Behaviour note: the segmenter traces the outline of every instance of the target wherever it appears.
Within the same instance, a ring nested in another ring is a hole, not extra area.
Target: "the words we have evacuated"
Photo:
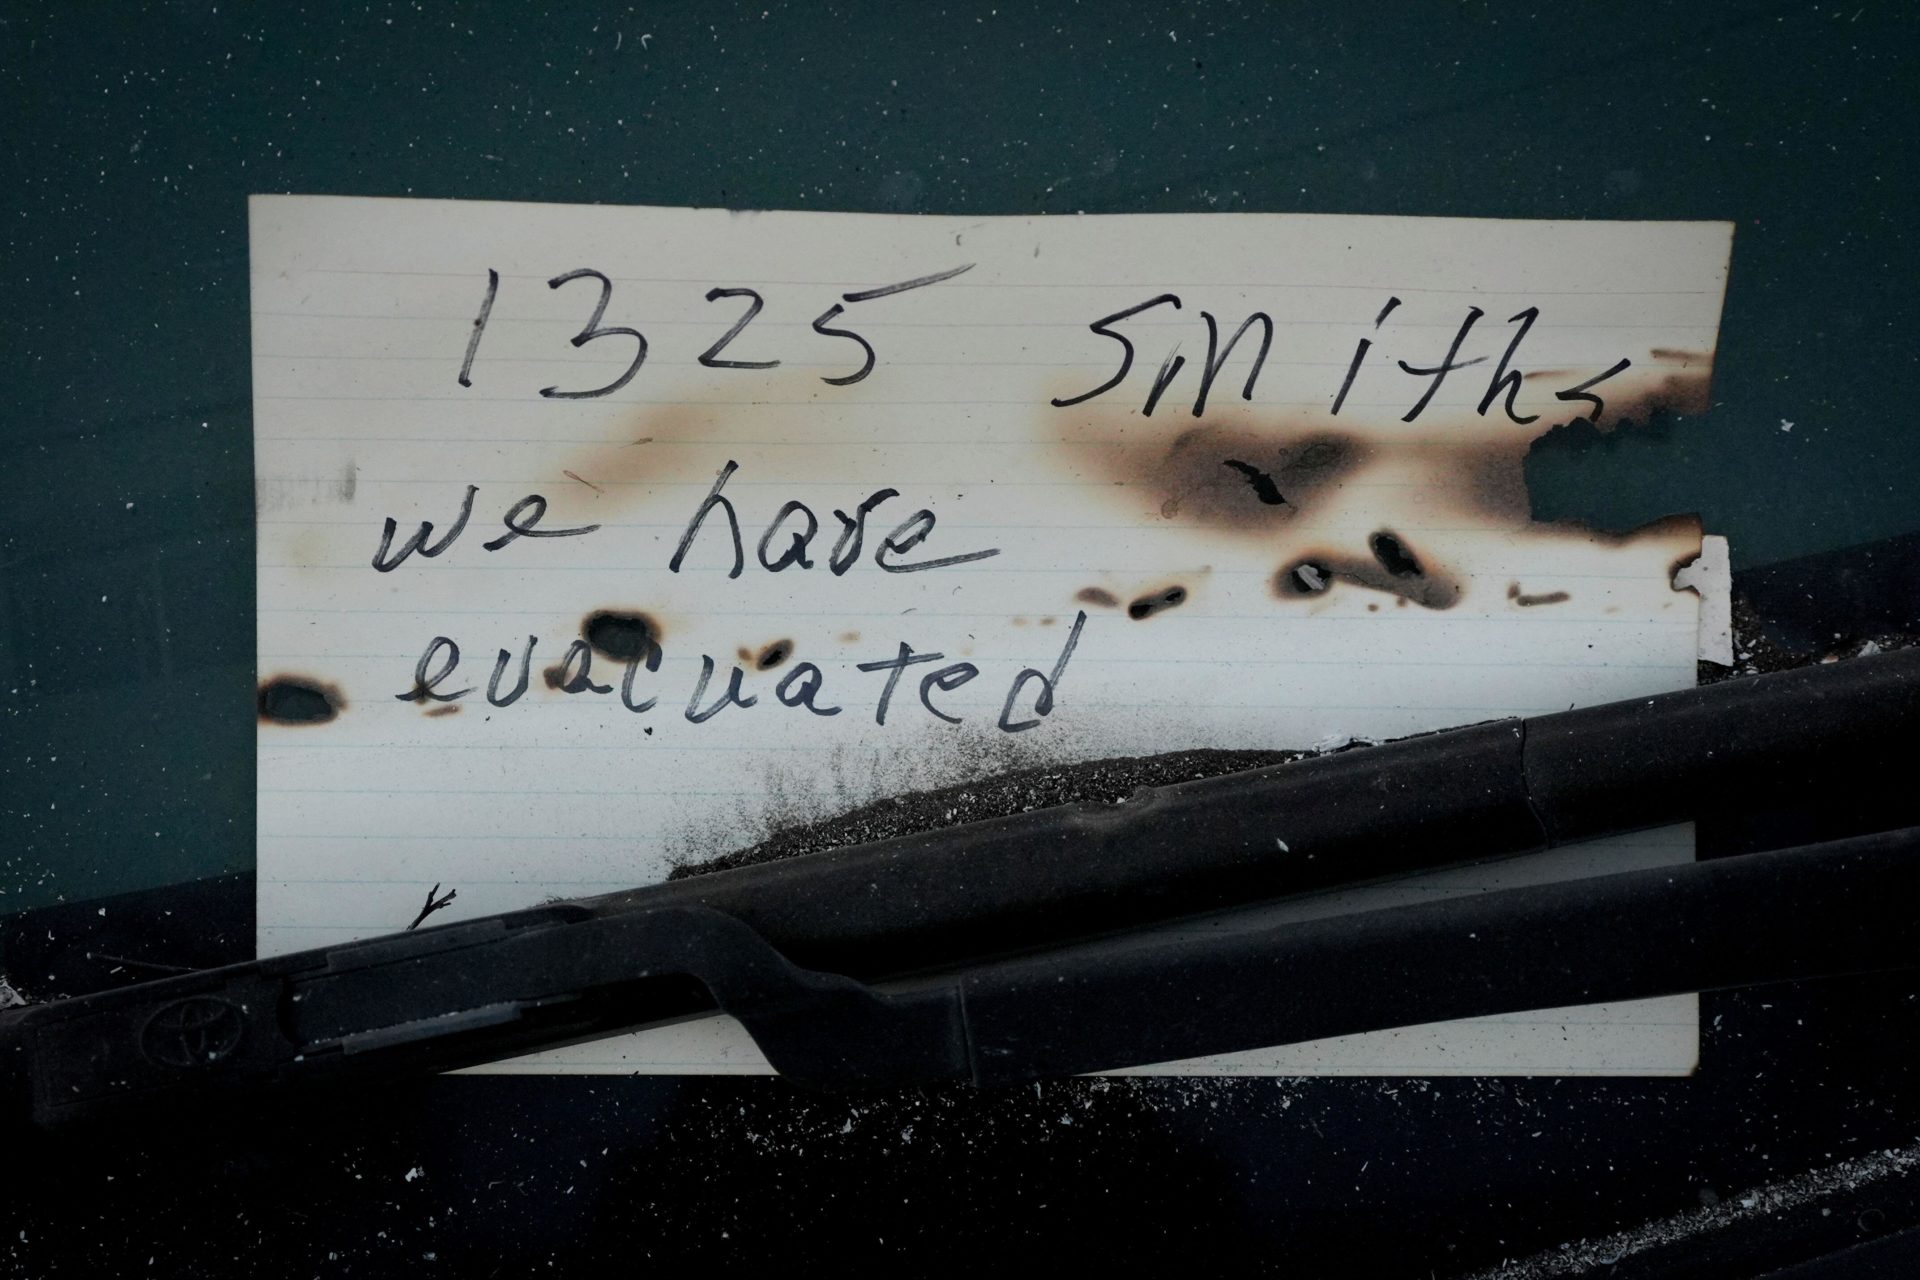
[[[870,493],[852,513],[832,511],[841,528],[824,557],[814,548],[821,528],[818,516],[803,502],[789,500],[779,508],[758,539],[754,555],[766,573],[822,568],[839,577],[861,562],[867,539],[867,517],[899,493],[886,487]],[[660,640],[641,623],[625,630],[616,649],[603,643],[597,652],[620,663],[617,677],[595,678],[595,644],[575,637],[562,661],[547,672],[547,684],[567,694],[616,695],[627,710],[640,714],[654,709],[659,698],[635,690],[641,672],[658,673],[665,654]],[[904,672],[915,669],[919,707],[939,720],[956,725],[963,720],[935,699],[980,677],[980,668],[967,661],[945,663],[945,653],[919,651],[902,641],[893,656],[855,664],[855,670],[881,677],[873,689],[874,723],[885,726]],[[1049,672],[1026,667],[1013,676],[994,723],[1008,733],[1033,729],[1049,714],[1087,618],[1078,613]],[[730,579],[744,574],[748,558],[738,512],[724,490],[739,464],[729,459],[689,520],[666,568],[676,574],[705,528],[726,534],[731,551]],[[952,555],[909,559],[934,532],[937,520],[932,510],[922,507],[881,537],[870,558],[885,573],[911,573],[938,569],[997,556],[997,547]],[[411,688],[393,696],[408,703],[453,703],[478,691],[458,678],[462,650],[454,638],[433,636],[417,662]],[[371,566],[380,573],[393,572],[415,554],[428,559],[442,555],[460,539],[471,517],[478,486],[469,485],[453,522],[436,540],[434,522],[426,521],[396,549],[397,522],[388,516]],[[743,668],[732,665],[722,690],[710,693],[719,664],[704,653],[683,713],[689,723],[705,723],[729,707],[752,708],[759,696],[743,693]],[[528,494],[503,513],[504,532],[481,545],[489,553],[498,552],[520,538],[578,537],[594,533],[599,525],[541,528],[548,504],[541,494]],[[785,674],[772,691],[778,704],[824,718],[846,710],[823,695],[828,676],[817,664],[802,661]],[[536,637],[529,635],[518,656],[499,648],[483,694],[489,705],[505,709],[521,699],[530,688]]]

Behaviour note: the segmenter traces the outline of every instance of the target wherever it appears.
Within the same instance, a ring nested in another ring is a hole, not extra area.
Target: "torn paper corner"
[[[1732,638],[1730,548],[1725,536],[1707,535],[1701,539],[1701,552],[1693,562],[1676,571],[1672,582],[1676,589],[1692,589],[1700,598],[1698,645],[1699,660],[1730,668],[1734,662]]]

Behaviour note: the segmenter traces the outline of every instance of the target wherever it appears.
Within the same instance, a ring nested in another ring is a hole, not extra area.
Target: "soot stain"
[[[1604,407],[1597,420],[1586,414],[1575,418],[1565,425],[1584,422],[1606,433],[1630,425],[1645,428],[1670,415],[1697,416],[1705,413],[1711,405],[1711,378],[1709,369],[1671,372],[1645,383],[1638,389],[1607,397],[1605,383],[1593,390],[1602,397]],[[1711,359],[1710,355],[1700,355],[1703,362]]]
[[[423,715],[432,718],[437,718],[457,714],[461,709],[461,705],[457,703],[442,703],[424,710]]]
[[[1177,607],[1186,601],[1189,592],[1182,586],[1172,585],[1162,590],[1142,595],[1131,602],[1127,607],[1128,617],[1136,621],[1144,620],[1157,613]]]
[[[347,704],[338,687],[309,677],[293,675],[278,675],[260,683],[257,692],[257,709],[260,722],[287,725],[323,724],[334,720]]]
[[[563,688],[566,680],[566,664],[562,661],[544,669],[543,678],[545,685],[550,689],[558,690]]]
[[[756,669],[764,671],[777,668],[790,657],[794,649],[794,641],[784,638],[772,642],[762,647],[752,660],[752,664]]]
[[[1067,443],[1090,446],[1073,450],[1075,464],[1102,468],[1124,495],[1141,489],[1152,495],[1153,506],[1163,518],[1184,520],[1203,527],[1250,533],[1267,532],[1282,527],[1373,456],[1372,447],[1351,434],[1314,427],[1258,427],[1211,423],[1188,428],[1171,437],[1130,436],[1116,440],[1094,436]]]
[[[1448,471],[1454,478],[1456,500],[1464,512],[1516,524],[1528,523],[1533,517],[1533,503],[1528,487],[1524,450],[1506,444],[1466,444],[1452,451],[1448,461]]]
[[[582,621],[580,635],[595,652],[612,660],[623,663],[645,655],[651,648],[658,647],[662,632],[659,621],[649,614],[630,610],[603,609],[590,612]],[[549,685],[557,687],[554,671],[548,670]]]
[[[1260,530],[1290,521],[1302,507],[1358,465],[1368,452],[1354,437],[1321,431],[1287,442],[1270,433],[1220,426],[1200,426],[1182,432],[1170,442],[1161,458],[1148,457],[1143,478],[1163,488],[1163,511],[1170,502],[1179,516],[1207,526]]]
[[[1099,607],[1119,607],[1120,600],[1114,593],[1096,586],[1089,586],[1076,593],[1074,599],[1079,602]]]
[[[1531,607],[1563,603],[1570,599],[1570,594],[1563,590],[1541,593],[1523,593],[1519,581],[1509,582],[1507,598],[1519,607]]]
[[[959,784],[884,798],[818,822],[783,826],[758,844],[705,861],[680,863],[670,870],[667,878],[676,880],[843,847],[909,836],[985,819],[998,818],[1065,803],[1120,803],[1149,788],[1292,762],[1313,753],[1301,751],[1199,749],[1144,757],[1119,758],[998,772]]]
[[[1675,538],[1687,546],[1669,564],[1670,573],[1676,573],[1697,559],[1699,554],[1698,542],[1703,533],[1702,521],[1697,513],[1671,513],[1624,528],[1604,528],[1574,520],[1538,521],[1535,527],[1542,532],[1577,536],[1598,546],[1612,548],[1647,539]]]

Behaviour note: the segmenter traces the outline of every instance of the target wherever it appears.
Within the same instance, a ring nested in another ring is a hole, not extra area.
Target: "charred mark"
[[[1424,571],[1418,559],[1397,536],[1387,530],[1380,530],[1369,537],[1369,548],[1377,561],[1388,573],[1397,578],[1424,576]]]
[[[763,671],[777,668],[790,657],[794,649],[794,642],[790,639],[781,639],[770,643],[761,648],[753,660],[754,667]]]
[[[568,478],[589,488],[599,494],[604,495],[605,491],[598,485],[569,469],[563,469],[562,474]]]
[[[659,621],[647,614],[635,611],[599,610],[586,615],[581,626],[581,636],[594,651],[617,662],[626,662],[644,656],[653,648],[657,648],[662,633]],[[554,670],[548,670],[549,686],[557,687]]]
[[[257,692],[258,718],[264,723],[292,725],[320,724],[332,721],[346,706],[346,701],[337,686],[307,677],[283,675],[261,682]]]
[[[1637,383],[1625,382],[1616,390],[1609,381],[1595,385],[1589,396],[1576,397],[1553,415],[1559,421],[1539,435],[1528,445],[1530,454],[1544,447],[1592,448],[1629,423],[1643,431],[1663,432],[1671,429],[1670,416],[1696,416],[1706,413],[1711,404],[1711,356],[1700,355],[1701,364],[1647,378]],[[1685,357],[1699,353],[1668,352],[1669,357]],[[1590,402],[1598,397],[1598,407]]]
[[[1121,601],[1111,592],[1096,586],[1088,586],[1075,594],[1075,601],[1099,607],[1118,607]]]
[[[1639,523],[1627,528],[1604,528],[1592,523],[1571,520],[1539,521],[1534,526],[1538,532],[1576,537],[1599,547],[1614,548],[1649,540],[1674,542],[1681,548],[1670,561],[1668,568],[1670,577],[1695,562],[1700,554],[1699,545],[1703,532],[1700,516],[1692,513],[1673,513]]]
[[[1184,587],[1175,584],[1163,590],[1138,597],[1127,606],[1128,617],[1136,621],[1144,620],[1162,611],[1177,607],[1186,601],[1188,593]]]
[[[1276,580],[1276,588],[1284,593],[1296,595],[1314,595],[1326,592],[1332,584],[1333,574],[1329,567],[1308,559],[1283,570]]]
[[[1272,592],[1283,601],[1325,596],[1340,581],[1396,596],[1396,607],[1412,602],[1428,609],[1441,610],[1455,606],[1463,594],[1461,586],[1444,575],[1427,571],[1391,534],[1375,534],[1373,542],[1384,537],[1392,541],[1392,548],[1373,547],[1373,559],[1317,549],[1279,569],[1272,581]],[[1411,563],[1412,572],[1395,572],[1395,565],[1403,570]],[[1377,611],[1377,605],[1369,604],[1369,611]]]
[[[848,631],[840,634],[838,638],[843,643],[851,644],[856,643],[860,640],[861,633],[857,631]]]
[[[1144,435],[1087,434],[1068,440],[1075,468],[1098,469],[1114,482],[1116,495],[1135,502],[1143,491],[1151,496],[1149,510],[1203,527],[1258,534],[1267,533],[1296,519],[1314,500],[1373,457],[1372,448],[1353,435],[1305,428],[1202,424],[1180,432],[1170,440]]]
[[[1697,416],[1707,412],[1711,404],[1710,354],[1681,352],[1676,354],[1698,358],[1704,367],[1672,373],[1658,379],[1636,393],[1620,395],[1609,399],[1605,421],[1614,427],[1626,423],[1647,424],[1657,415]]]
[[[1249,463],[1235,459],[1224,459],[1223,465],[1242,474],[1260,501],[1268,505],[1283,505],[1286,500],[1271,475]]]
[[[563,688],[567,678],[565,661],[555,664],[544,669],[543,674],[544,683],[548,688],[558,690]]]
[[[1524,593],[1518,581],[1510,582],[1507,592],[1507,598],[1519,607],[1530,607],[1562,603],[1570,599],[1570,594],[1563,590],[1544,593]]]
[[[442,703],[426,709],[423,714],[429,717],[436,718],[457,714],[461,709],[461,703]]]
[[[1162,508],[1203,525],[1262,530],[1292,519],[1301,507],[1359,464],[1366,451],[1350,436],[1320,432],[1285,444],[1269,432],[1204,425],[1182,433],[1171,442],[1163,457],[1145,459],[1146,480],[1164,489]]]
[[[1712,352],[1669,347],[1652,347],[1649,353],[1652,358],[1659,360],[1677,360],[1685,364],[1709,362],[1712,358]]]

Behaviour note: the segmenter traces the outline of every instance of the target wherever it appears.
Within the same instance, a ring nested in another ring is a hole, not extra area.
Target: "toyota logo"
[[[163,1006],[150,1017],[142,1032],[141,1043],[146,1058],[158,1064],[181,1069],[211,1066],[229,1057],[239,1046],[246,1026],[243,1011],[227,1001],[210,997],[191,997]]]

